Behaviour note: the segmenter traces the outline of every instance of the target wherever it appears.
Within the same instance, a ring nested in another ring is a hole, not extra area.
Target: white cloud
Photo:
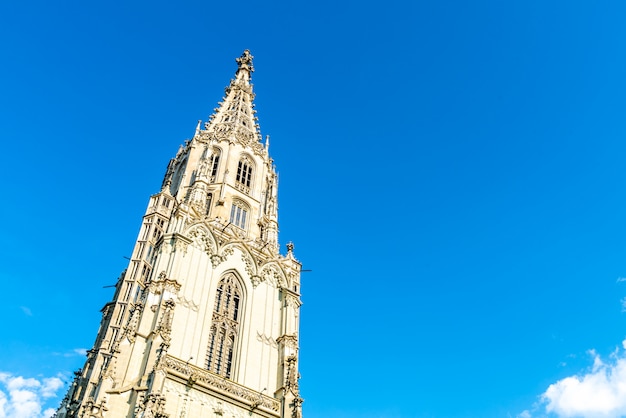
[[[20,376],[14,377],[8,376],[4,382],[6,386],[9,391],[18,390],[25,388],[36,388],[42,385],[37,379],[31,378],[26,379]]]
[[[56,392],[63,387],[64,383],[60,378],[56,377],[50,378],[44,378],[42,382],[41,393],[42,397],[47,398],[56,396]]]
[[[33,316],[31,309],[25,306],[20,306],[20,308],[25,315],[29,316]]]
[[[66,352],[60,353],[62,352],[52,352],[51,354],[55,356],[69,357],[80,356],[84,356],[88,353],[86,348],[75,348],[71,350]]]
[[[590,371],[581,375],[567,377],[549,386],[542,398],[546,405],[546,411],[555,414],[560,417],[613,418],[626,417],[626,354],[618,352],[612,353],[610,361],[604,362],[595,351],[591,349],[589,353],[593,358],[593,365]],[[626,348],[626,340],[621,345]]]
[[[72,351],[75,353],[75,354],[83,356],[87,354],[87,349],[85,348],[77,348]]]
[[[0,418],[46,418],[50,417],[54,414],[55,409],[45,404],[50,401],[56,403],[57,391],[63,387],[64,383],[59,377],[52,377],[39,379],[33,378],[25,378],[21,376],[15,376],[9,373],[4,372],[0,372]],[[43,407],[47,408],[42,412]]]

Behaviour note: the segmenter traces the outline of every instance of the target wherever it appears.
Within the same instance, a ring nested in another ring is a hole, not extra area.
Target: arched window
[[[210,193],[208,193],[206,199],[206,215],[209,215],[212,207],[211,202],[212,204],[213,195]]]
[[[214,182],[216,177],[215,177],[217,173],[221,152],[218,148],[214,148],[212,154],[209,159],[209,167],[210,181]]]
[[[218,284],[210,331],[209,342],[207,353],[207,369],[226,378],[230,378],[232,370],[235,346],[238,335],[242,293],[239,283],[235,275],[231,273],[221,279]]]
[[[252,163],[248,157],[244,155],[241,159],[238,164],[236,179],[237,187],[244,192],[249,193],[249,189],[251,185],[252,171]]]
[[[246,229],[246,225],[248,212],[248,207],[242,202],[238,200],[234,200],[231,207],[230,220],[229,218],[230,223],[242,229]]]

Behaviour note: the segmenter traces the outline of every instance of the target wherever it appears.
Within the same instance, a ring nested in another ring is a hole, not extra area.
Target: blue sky
[[[626,3],[561,1],[311,2],[115,2],[3,2],[0,6],[0,131],[2,146],[0,169],[4,194],[0,277],[5,294],[0,316],[0,417],[45,416],[60,402],[72,372],[83,365],[84,351],[92,346],[103,306],[132,248],[149,195],[158,190],[167,163],[184,140],[192,136],[198,119],[207,120],[237,67],[233,60],[247,47],[255,57],[254,85],[262,134],[271,136],[271,150],[280,174],[280,242],[294,241],[296,255],[304,264],[301,334],[301,387],[306,418],[626,417],[625,313],[626,277],[626,41]]]

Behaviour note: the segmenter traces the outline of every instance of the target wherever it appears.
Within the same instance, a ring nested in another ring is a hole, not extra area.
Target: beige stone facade
[[[160,191],[150,198],[129,266],[119,278],[113,300],[104,306],[101,326],[83,369],[78,372],[57,413],[58,418],[83,417],[237,417],[301,417],[301,402],[298,386],[298,333],[300,301],[300,264],[293,255],[293,245],[288,244],[286,256],[279,253],[278,234],[277,175],[269,151],[269,138],[262,140],[255,115],[250,77],[254,69],[249,50],[237,59],[238,68],[215,112],[205,124],[198,123],[194,137],[183,145],[169,164]]]

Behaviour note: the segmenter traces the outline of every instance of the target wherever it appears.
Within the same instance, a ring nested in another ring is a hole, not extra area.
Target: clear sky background
[[[301,382],[305,418],[626,417],[626,320],[623,303],[626,288],[626,214],[626,3],[622,1],[318,1],[313,2],[9,1],[0,3],[0,177],[2,181],[0,278],[4,295],[0,310],[0,417],[44,417],[61,401],[73,371],[81,367],[95,339],[102,307],[112,296],[117,277],[126,266],[150,194],[159,190],[165,167],[182,142],[192,136],[198,119],[207,120],[236,69],[235,59],[248,47],[256,58],[253,79],[262,135],[271,135],[271,150],[280,174],[280,242],[294,241],[296,255],[310,271],[302,277]]]

